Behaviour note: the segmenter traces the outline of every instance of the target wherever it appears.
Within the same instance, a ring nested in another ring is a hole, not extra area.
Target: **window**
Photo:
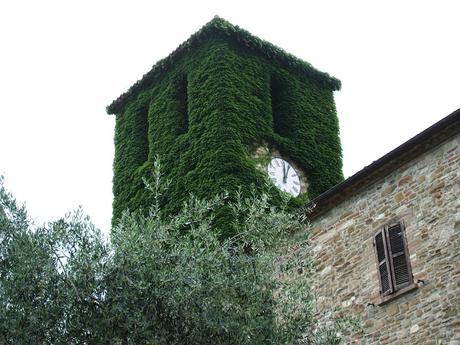
[[[174,117],[176,128],[176,134],[183,134],[187,132],[189,127],[188,94],[188,80],[186,75],[180,75],[174,79],[174,83],[175,91],[174,95],[175,107],[175,119]]]
[[[377,268],[380,284],[380,292],[383,297],[394,293],[412,284],[413,280],[411,269],[409,261],[409,257],[403,222],[397,222],[386,226],[379,230],[374,236],[374,245],[377,262]]]
[[[273,76],[270,81],[271,103],[273,122],[274,131],[278,134],[284,136],[288,136],[292,131],[293,126],[290,105],[293,104],[293,100],[289,94],[287,84],[283,79]]]

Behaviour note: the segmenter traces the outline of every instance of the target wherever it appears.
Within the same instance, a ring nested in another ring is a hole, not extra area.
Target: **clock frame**
[[[300,194],[300,179],[298,174],[289,162],[281,158],[272,158],[267,167],[267,173],[270,179],[277,188],[296,197]]]
[[[272,147],[265,142],[264,142],[253,147],[250,156],[254,160],[256,164],[256,168],[270,178],[273,183],[273,181],[268,173],[267,168],[270,162],[275,159],[280,159],[288,163],[296,173],[299,179],[299,193],[296,195],[290,194],[296,197],[300,197],[307,194],[309,184],[306,176],[303,170],[294,161],[283,155],[277,149]]]

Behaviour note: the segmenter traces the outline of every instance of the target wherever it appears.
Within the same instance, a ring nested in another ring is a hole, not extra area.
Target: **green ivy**
[[[326,74],[315,70],[308,64],[259,39],[219,18],[215,18],[168,57],[160,62],[125,94],[121,96],[108,107],[108,113],[116,113],[113,221],[117,220],[125,209],[148,208],[150,201],[142,181],[143,176],[149,176],[153,161],[159,157],[170,186],[163,200],[163,208],[168,215],[179,211],[183,202],[191,193],[200,198],[206,198],[224,190],[234,193],[241,187],[244,194],[253,186],[261,191],[266,185],[266,175],[255,168],[256,163],[251,157],[251,151],[258,143],[265,142],[302,168],[309,182],[308,194],[293,203],[299,204],[316,196],[343,180],[341,150],[333,94],[340,86],[340,82]],[[217,221],[224,225],[227,213],[223,209]],[[280,195],[272,189],[274,200],[280,200]]]

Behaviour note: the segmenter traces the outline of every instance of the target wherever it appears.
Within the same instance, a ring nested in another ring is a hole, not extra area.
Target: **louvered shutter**
[[[408,261],[408,254],[403,225],[400,221],[385,228],[387,238],[389,259],[392,275],[392,280],[394,284],[394,291],[398,290],[410,284],[412,279],[410,267]]]
[[[381,229],[374,237],[374,246],[376,255],[378,272],[380,284],[381,294],[386,295],[392,293],[393,291],[391,276],[390,267],[387,253],[388,253],[386,246],[385,229]]]

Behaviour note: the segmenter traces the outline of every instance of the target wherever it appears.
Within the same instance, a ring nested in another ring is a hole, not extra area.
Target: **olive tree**
[[[273,207],[265,194],[244,198],[237,194],[230,202],[227,194],[223,193],[210,200],[200,200],[191,196],[177,216],[167,218],[161,214],[160,198],[164,187],[157,164],[153,180],[146,185],[153,195],[153,204],[148,212],[126,211],[112,232],[111,242],[104,240],[100,232],[80,210],[42,226],[34,226],[26,212],[5,189],[0,178],[0,344],[207,344],[340,344],[341,331],[350,327],[350,323],[342,318],[325,323],[318,323],[314,299],[309,282],[310,261],[308,257],[308,224],[303,213],[288,212],[285,206]],[[213,227],[215,214],[223,206],[230,208],[234,215],[231,225],[236,231],[234,237],[222,239]]]

